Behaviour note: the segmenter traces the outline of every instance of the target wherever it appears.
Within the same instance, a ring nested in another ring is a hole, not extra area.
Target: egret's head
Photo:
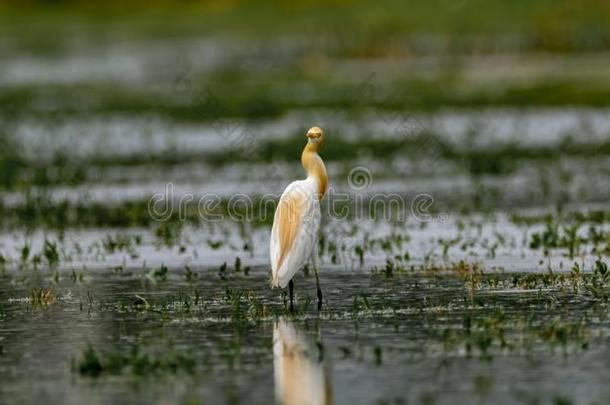
[[[310,128],[307,133],[306,136],[308,139],[308,144],[314,147],[314,150],[318,150],[322,145],[323,139],[323,133],[322,129],[316,126]]]

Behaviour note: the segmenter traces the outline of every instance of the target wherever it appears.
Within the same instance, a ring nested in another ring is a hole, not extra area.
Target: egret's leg
[[[293,294],[294,284],[292,280],[290,280],[288,286],[289,286],[289,290],[290,308],[290,312],[292,313],[294,312],[293,299]]]
[[[318,311],[320,311],[322,307],[322,303],[323,297],[319,282],[319,278],[317,266],[315,269],[315,273],[317,289],[318,307]]]
[[[320,311],[321,310],[323,297],[319,282],[319,277],[317,259],[317,253],[315,248],[314,251],[311,257],[312,267],[313,265],[316,281],[317,290],[318,306],[318,311]]]

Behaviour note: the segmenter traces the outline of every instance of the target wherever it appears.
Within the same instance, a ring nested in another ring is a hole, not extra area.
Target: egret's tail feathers
[[[271,277],[270,284],[271,288],[285,288],[288,284],[290,280],[293,277],[286,277],[286,274],[280,275],[280,271],[272,273],[272,279]]]
[[[271,288],[275,288],[279,287],[279,281],[277,275],[278,274],[273,274],[271,279],[270,282],[270,286]]]

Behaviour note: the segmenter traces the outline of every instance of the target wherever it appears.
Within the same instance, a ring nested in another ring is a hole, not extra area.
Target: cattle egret
[[[322,293],[320,288],[317,261],[317,253],[318,233],[321,217],[320,202],[325,193],[328,180],[325,166],[318,152],[323,142],[323,130],[318,127],[311,127],[306,134],[307,142],[301,156],[301,163],[307,174],[307,179],[295,181],[288,185],[281,196],[275,213],[270,242],[270,256],[272,272],[271,286],[285,288],[288,284],[290,299],[290,310],[293,311],[293,295],[294,283],[292,279],[296,272],[310,260],[315,272],[318,302],[318,311],[322,305]]]

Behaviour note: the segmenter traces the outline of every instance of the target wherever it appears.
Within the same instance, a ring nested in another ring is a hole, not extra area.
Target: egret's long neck
[[[318,198],[321,200],[325,193],[327,185],[328,179],[324,163],[321,158],[317,153],[318,145],[308,142],[303,151],[301,158],[301,162],[309,177],[313,177],[316,179],[318,187]]]

